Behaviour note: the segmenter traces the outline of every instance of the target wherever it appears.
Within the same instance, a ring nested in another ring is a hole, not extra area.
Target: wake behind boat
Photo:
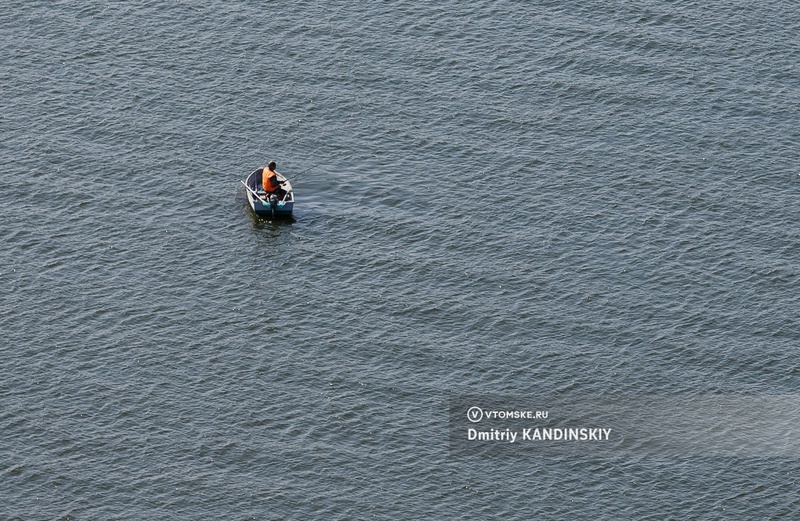
[[[264,191],[262,185],[262,177],[263,169],[259,168],[251,173],[242,183],[246,188],[248,202],[252,210],[260,217],[271,219],[291,218],[294,204],[294,198],[292,186],[289,180],[281,174],[276,172],[277,179],[280,183],[280,187],[272,193]]]

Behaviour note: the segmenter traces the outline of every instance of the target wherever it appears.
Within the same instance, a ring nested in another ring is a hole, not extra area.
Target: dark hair
[[[268,164],[268,168],[271,170],[273,170],[277,167],[276,162],[272,161]]]

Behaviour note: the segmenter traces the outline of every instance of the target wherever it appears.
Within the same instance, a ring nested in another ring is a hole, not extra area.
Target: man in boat
[[[273,160],[268,165],[268,166],[262,169],[262,189],[268,194],[273,194],[278,192],[281,188],[282,183],[278,180],[276,170],[275,172],[276,164]]]

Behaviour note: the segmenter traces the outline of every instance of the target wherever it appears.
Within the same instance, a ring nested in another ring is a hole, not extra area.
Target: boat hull
[[[250,174],[244,182],[247,188],[246,193],[249,205],[253,212],[259,217],[272,220],[279,219],[288,219],[292,217],[294,202],[294,197],[291,183],[282,175],[278,173],[278,178],[282,183],[282,189],[279,194],[275,195],[265,194],[260,188],[260,184],[261,168]]]
[[[294,202],[277,201],[274,205],[267,201],[257,198],[248,192],[248,198],[249,204],[254,213],[260,217],[277,219],[278,218],[290,218],[292,215]]]

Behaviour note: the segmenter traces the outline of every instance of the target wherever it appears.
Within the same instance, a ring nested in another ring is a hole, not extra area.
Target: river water
[[[637,450],[602,453],[591,448],[457,453],[449,442],[454,428],[449,407],[464,395],[508,405],[547,396],[589,404],[587,396],[637,401],[643,396],[795,397],[799,392],[800,144],[800,7],[790,2],[561,1],[391,2],[114,1],[54,2],[10,0],[0,14],[0,167],[0,284],[0,517],[10,519],[743,519],[800,517],[798,452],[686,455]],[[239,181],[271,159],[293,181],[297,201],[293,222],[268,222],[252,216]],[[795,421],[773,436],[794,447],[800,437]]]

